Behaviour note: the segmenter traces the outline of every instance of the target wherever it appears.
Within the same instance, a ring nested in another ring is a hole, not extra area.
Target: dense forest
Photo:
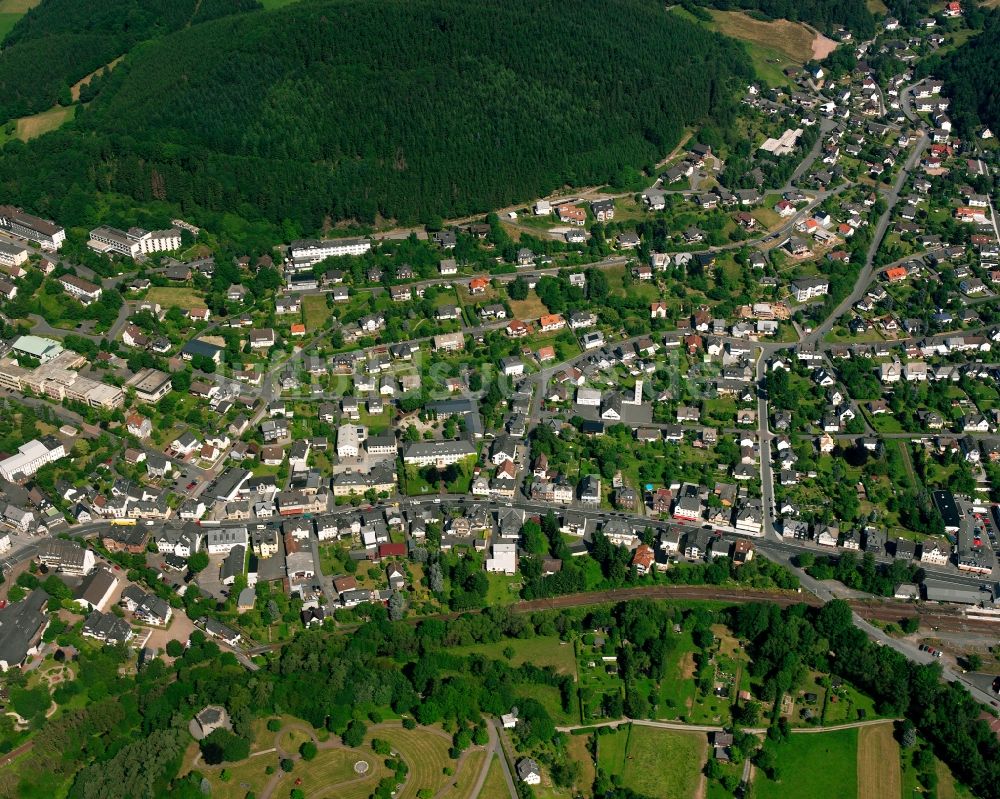
[[[410,221],[429,215],[455,216],[543,194],[561,185],[607,182],[628,167],[649,166],[670,149],[685,128],[710,118],[724,128],[735,112],[734,89],[752,74],[739,45],[644,0],[587,1],[571,6],[551,0],[526,5],[507,0],[470,4],[461,0],[420,1],[327,0],[217,20],[162,37],[137,48],[105,81],[95,100],[70,127],[23,146],[13,143],[0,160],[0,193],[70,225],[90,222],[80,196],[110,190],[140,201],[167,200],[185,212],[223,211],[278,223],[289,218],[315,229],[330,218],[372,221],[379,215]]]
[[[984,125],[990,127],[995,134],[1000,130],[1000,87],[995,79],[1000,73],[1000,10],[995,9],[986,17],[984,31],[936,63],[929,66],[930,71],[945,81],[945,92],[951,100],[950,114],[959,131],[966,136],[978,134]]]
[[[845,27],[861,38],[873,37],[876,29],[874,17],[863,0],[693,0],[698,4],[722,10],[742,10],[771,19],[785,19],[807,23],[826,33],[831,33],[841,26]]]
[[[136,43],[189,25],[240,11],[261,8],[256,0],[90,0],[45,0],[18,21],[4,40],[0,60],[0,121],[45,110],[58,103],[69,104],[71,86],[84,77],[125,53]]]

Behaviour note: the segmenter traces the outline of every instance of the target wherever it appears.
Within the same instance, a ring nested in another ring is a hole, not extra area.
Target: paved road
[[[885,195],[886,209],[877,224],[865,262],[852,291],[823,322],[819,324],[800,343],[806,346],[817,344],[832,328],[835,323],[857,302],[863,297],[873,276],[875,257],[888,229],[892,216],[892,212],[898,201],[900,193],[910,173],[918,163],[930,141],[929,136],[921,130],[919,140],[907,159],[890,191]]]
[[[709,733],[726,731],[726,727],[718,725],[707,725],[691,724],[680,722],[668,722],[644,719],[634,719],[626,717],[618,720],[582,725],[556,726],[559,732],[569,732],[580,729],[588,729],[608,727],[615,728],[628,724],[684,732],[690,732]],[[814,727],[791,728],[790,732],[794,734],[812,734],[867,727],[893,723],[896,720],[882,718],[851,722],[843,724]],[[744,728],[743,732],[750,734],[762,735],[768,732],[768,728]]]

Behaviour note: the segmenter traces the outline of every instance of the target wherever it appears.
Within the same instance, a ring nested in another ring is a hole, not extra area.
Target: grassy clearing
[[[858,731],[857,765],[858,769],[858,799],[897,799],[901,794],[902,785],[901,780],[899,748],[893,736],[891,722],[881,725],[862,728]]]
[[[175,306],[185,310],[193,308],[205,307],[204,295],[194,289],[183,287],[152,287],[148,291],[146,299],[151,302],[156,303],[165,308]]]
[[[790,60],[801,64],[812,58],[812,45],[816,34],[803,24],[782,20],[764,22],[753,18],[741,12],[719,11],[711,11],[715,27],[723,33],[737,39],[780,52]]]
[[[331,310],[327,305],[325,295],[307,295],[302,298],[303,318],[308,332],[313,332],[323,327],[331,316]]]
[[[628,739],[627,763],[622,774],[623,785],[643,795],[649,796],[692,797],[697,796],[707,743],[704,734],[680,732],[639,726],[634,726]]]
[[[858,770],[857,753],[858,733],[857,728],[826,733],[793,735],[776,749],[781,772],[781,782],[770,781],[759,771],[755,780],[755,796],[759,799],[789,799],[807,796],[811,799],[840,799],[857,795],[858,783]]]
[[[574,675],[576,669],[573,645],[569,643],[563,644],[554,635],[529,639],[520,639],[487,644],[479,644],[453,649],[454,654],[481,654],[494,659],[509,662],[514,668],[526,662],[541,668],[551,666],[558,672]],[[509,646],[515,652],[510,661],[506,661],[503,651]]]
[[[48,110],[34,115],[20,118],[17,123],[15,136],[23,141],[27,141],[51,131],[57,129],[75,116],[76,110],[75,106],[64,107],[56,106]]]

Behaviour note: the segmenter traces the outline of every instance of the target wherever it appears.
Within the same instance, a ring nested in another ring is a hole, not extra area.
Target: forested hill
[[[950,113],[959,131],[965,136],[977,135],[983,126],[989,126],[995,135],[1000,134],[1000,25],[1000,9],[994,9],[987,18],[983,32],[971,39],[937,64],[930,66],[931,71],[946,81],[946,91],[951,100]]]
[[[711,118],[724,126],[735,111],[735,93],[752,75],[739,45],[669,13],[654,0],[481,0],[309,0],[277,10],[233,16],[193,27],[142,45],[116,68],[91,106],[68,128],[6,151],[0,161],[0,192],[70,224],[81,223],[80,192],[66,192],[70,183],[92,195],[94,189],[117,191],[139,200],[162,199],[178,202],[185,212],[205,209],[276,221],[289,219],[315,229],[327,218],[372,220],[378,215],[408,221],[430,215],[457,216],[544,194],[561,185],[605,182],[627,166],[649,165],[675,145],[684,127]]]
[[[237,12],[261,8],[257,0],[43,0],[40,4],[26,13],[15,25],[4,40],[0,60],[0,121],[48,109],[60,101],[68,103],[70,87],[82,78],[128,51],[135,43],[200,22]]]
[[[829,35],[843,25],[860,38],[868,38],[874,35],[876,29],[875,18],[864,0],[686,0],[698,4],[724,10],[740,10],[757,13],[771,19],[785,19],[807,23]]]

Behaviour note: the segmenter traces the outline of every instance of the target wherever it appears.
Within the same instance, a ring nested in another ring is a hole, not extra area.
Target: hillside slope
[[[237,12],[259,8],[258,0],[44,0],[20,19],[4,40],[0,58],[0,121],[48,109],[59,101],[68,102],[69,87],[85,76],[126,52],[136,43],[200,22]]]
[[[18,144],[0,159],[0,189],[73,224],[76,207],[62,208],[66,185],[123,193],[138,200],[166,199],[188,210],[232,211],[248,219],[295,220],[309,229],[328,219],[389,217],[409,221],[428,214],[452,216],[484,210],[550,191],[557,186],[605,181],[627,166],[650,163],[676,143],[684,127],[712,117],[724,123],[733,109],[733,89],[751,75],[738,45],[669,14],[650,0],[583,0],[572,5],[552,0],[525,3],[512,0],[308,0],[279,10],[239,15],[192,27],[137,47],[108,79],[94,103],[71,127],[30,143],[26,157]]]

